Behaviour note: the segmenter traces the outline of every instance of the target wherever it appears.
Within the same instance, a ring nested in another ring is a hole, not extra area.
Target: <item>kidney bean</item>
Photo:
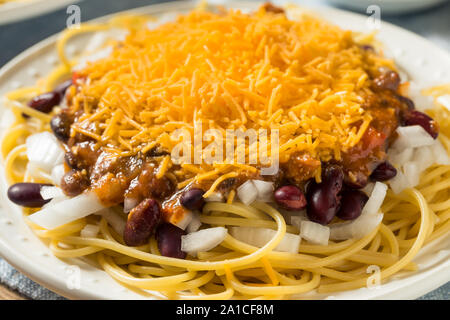
[[[80,194],[89,187],[89,180],[86,174],[81,171],[73,169],[65,173],[61,181],[61,188],[65,194],[72,197]]]
[[[46,186],[50,186],[49,184],[31,183],[16,183],[8,188],[7,195],[9,199],[16,204],[26,207],[30,207],[34,208],[41,207],[50,201],[50,199],[46,200],[43,199],[40,193],[41,187]]]
[[[374,170],[370,176],[370,178],[374,181],[384,181],[389,180],[395,177],[397,173],[397,172],[396,168],[391,165],[388,161],[385,161],[377,166]]]
[[[342,168],[336,165],[331,165],[326,167],[322,175],[322,181],[319,185],[314,181],[310,182],[307,189],[307,215],[310,220],[324,225],[330,223],[339,209],[340,205],[340,194],[343,184],[344,176]]]
[[[391,70],[382,74],[373,80],[374,84],[377,88],[384,89],[388,89],[396,92],[400,84],[400,78],[397,72]]]
[[[127,246],[137,246],[145,244],[153,233],[162,220],[162,215],[159,203],[155,200],[151,198],[147,198],[130,211],[124,231],[123,238]]]
[[[29,101],[28,106],[41,112],[46,113],[50,113],[55,106],[59,104],[61,100],[61,95],[58,93],[53,91],[51,92],[44,93],[35,97]]]
[[[291,185],[286,185],[288,186],[283,186],[277,189],[274,193],[274,198],[277,203],[282,207],[287,210],[300,210],[304,208],[307,204],[306,199],[303,193],[300,189],[295,186]]]
[[[65,143],[67,142],[70,136],[70,131],[71,121],[67,114],[63,113],[60,113],[56,115],[51,119],[50,124],[52,130],[55,136],[61,141]]]
[[[365,45],[360,45],[360,48],[364,50],[364,51],[368,51],[375,52],[375,50],[373,46],[372,45],[364,44]]]
[[[182,229],[175,226],[169,223],[163,223],[157,228],[156,232],[156,236],[159,252],[164,256],[182,259],[186,258],[186,253],[181,250],[181,236],[186,235],[186,232]]]
[[[355,219],[360,216],[363,208],[365,204],[368,200],[368,196],[361,191],[357,190],[348,189],[341,192],[340,208],[337,213],[336,216],[344,220],[351,220]]]
[[[189,210],[200,210],[203,206],[205,202],[203,196],[205,192],[201,189],[197,188],[192,188],[187,190],[182,194],[180,198],[180,202],[182,206]]]
[[[435,120],[428,116],[428,115],[417,110],[409,110],[403,113],[403,124],[407,126],[419,125],[431,135],[435,139],[438,137],[439,127]]]
[[[397,99],[402,102],[406,105],[408,110],[412,110],[415,109],[415,105],[413,101],[410,99],[406,97],[400,95],[396,95]]]
[[[67,80],[58,85],[53,91],[59,94],[60,94],[62,100],[63,96],[64,98],[65,93],[67,90],[72,84],[72,79],[68,79],[70,80]]]

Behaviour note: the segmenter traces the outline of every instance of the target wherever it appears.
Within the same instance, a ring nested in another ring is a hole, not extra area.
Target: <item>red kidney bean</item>
[[[200,210],[203,206],[205,202],[203,196],[205,192],[201,189],[197,188],[192,188],[187,190],[182,194],[180,198],[180,202],[182,206],[189,210]]]
[[[86,174],[81,171],[73,169],[64,174],[63,178],[61,180],[61,188],[65,194],[72,197],[80,194],[89,187],[89,180]]]
[[[35,97],[29,101],[28,106],[41,112],[46,113],[50,113],[55,106],[59,104],[61,100],[61,95],[58,93],[53,91],[51,92],[44,93]]]
[[[377,166],[374,170],[370,176],[370,178],[374,181],[384,181],[389,180],[395,177],[397,173],[397,172],[396,168],[391,165],[388,161],[385,161]]]
[[[156,232],[156,236],[159,252],[164,256],[182,259],[186,258],[186,253],[181,250],[181,237],[187,233],[182,229],[177,227],[169,223],[163,223],[157,228]]]
[[[50,122],[50,126],[55,136],[61,141],[65,143],[67,142],[70,136],[70,132],[71,122],[69,117],[65,113],[61,113],[56,115],[52,118]]]
[[[373,80],[374,84],[377,88],[384,89],[388,89],[393,91],[397,91],[401,81],[399,76],[397,72],[393,71],[390,70],[382,74]]]
[[[42,206],[50,201],[50,199],[46,200],[43,199],[40,193],[41,188],[44,186],[51,186],[50,184],[30,183],[16,183],[8,188],[7,195],[10,201],[21,206],[28,207],[37,208]]]
[[[130,211],[124,231],[123,238],[127,246],[138,246],[147,243],[150,237],[155,231],[155,230],[162,220],[162,214],[160,205],[155,199],[147,198]]]
[[[425,130],[435,139],[438,137],[439,127],[435,120],[428,116],[428,115],[417,110],[409,110],[403,113],[403,124],[407,126],[418,125],[422,127]]]
[[[366,194],[358,190],[348,189],[341,192],[340,208],[336,215],[338,218],[345,220],[351,220],[355,219],[360,216],[363,208],[365,204],[368,200],[368,196]]]
[[[344,175],[341,167],[336,165],[331,165],[326,167],[322,175],[322,181],[319,185],[314,181],[310,182],[307,188],[307,193],[306,197],[308,205],[307,206],[307,215],[310,220],[324,225],[330,223],[339,209],[340,205],[340,193],[343,185]]]
[[[402,102],[406,105],[408,110],[412,110],[415,109],[415,105],[413,101],[410,99],[406,97],[400,95],[396,95],[397,99]]]
[[[283,186],[277,189],[274,193],[274,198],[277,203],[283,208],[287,210],[300,210],[304,208],[307,204],[306,199],[302,191],[298,187],[291,185]]]

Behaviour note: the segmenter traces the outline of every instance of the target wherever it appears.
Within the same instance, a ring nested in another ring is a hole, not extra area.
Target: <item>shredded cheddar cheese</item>
[[[201,123],[203,133],[210,128],[225,133],[227,129],[279,131],[279,160],[286,163],[295,152],[307,152],[312,158],[327,161],[333,158],[339,160],[342,152],[356,145],[364,134],[372,119],[370,111],[363,108],[364,98],[370,91],[368,74],[383,66],[392,66],[391,62],[361,49],[353,39],[351,33],[311,16],[304,16],[298,21],[288,20],[285,15],[266,12],[263,7],[252,15],[233,10],[215,13],[199,10],[178,17],[176,21],[151,30],[142,22],[146,20],[139,16],[139,23],[129,23],[129,33],[124,41],[115,46],[110,56],[89,64],[77,73],[80,79],[85,79],[72,99],[72,104],[84,109],[84,115],[73,126],[73,130],[97,140],[100,145],[120,151],[119,155],[129,155],[139,152],[145,153],[157,146],[169,152],[181,141],[173,137],[175,130],[182,129],[189,133],[193,139],[194,130]],[[205,179],[214,181],[206,194],[211,194],[220,182],[239,173],[257,171],[262,163],[252,165],[229,163],[221,165],[201,162],[201,164],[184,164],[172,177],[177,177],[179,187]],[[167,173],[172,164],[170,157],[161,157],[157,177]],[[320,180],[320,167],[314,175]]]

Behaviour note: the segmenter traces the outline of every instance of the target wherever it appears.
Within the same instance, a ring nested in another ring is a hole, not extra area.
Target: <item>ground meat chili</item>
[[[414,110],[414,103],[399,94],[398,89],[400,81],[397,72],[385,70],[372,78],[372,91],[368,93],[361,108],[371,112],[372,120],[361,139],[353,148],[341,152],[341,159],[335,159],[322,163],[305,152],[299,152],[292,154],[287,162],[281,164],[280,169],[276,175],[263,177],[255,173],[246,173],[221,181],[216,190],[224,195],[250,179],[266,180],[274,183],[274,188],[279,194],[274,197],[285,206],[289,202],[288,209],[297,210],[305,207],[312,220],[327,225],[340,210],[341,191],[346,194],[351,194],[352,190],[364,187],[370,179],[375,179],[380,175],[387,179],[394,177],[395,171],[381,172],[386,161],[386,150],[395,136],[395,131],[398,126],[408,121],[413,123],[428,120],[425,116],[401,119],[403,115],[410,115]],[[155,220],[170,221],[181,220],[188,210],[200,210],[204,203],[201,195],[211,187],[211,182],[192,183],[181,190],[177,190],[176,185],[179,181],[174,181],[165,176],[157,178],[158,162],[170,153],[156,146],[145,154],[140,152],[131,156],[117,157],[108,150],[109,144],[104,142],[100,145],[97,141],[79,132],[75,133],[70,130],[71,125],[79,120],[83,113],[83,107],[72,108],[68,98],[69,106],[63,109],[51,120],[51,127],[55,135],[63,144],[66,151],[65,157],[66,173],[61,182],[61,187],[67,195],[74,196],[89,188],[95,192],[102,203],[108,206],[120,205],[128,198],[135,205],[128,217],[135,215],[126,233],[127,244],[136,245],[143,244],[159,223],[152,222],[139,239],[133,237],[137,217],[143,215],[147,207],[160,208],[151,210],[152,218],[156,209],[161,217]],[[295,206],[285,199],[286,193],[280,193],[283,188],[295,189]],[[94,124],[88,124],[86,129],[92,132],[101,132]],[[334,188],[332,194],[328,195],[329,185],[339,184],[339,190]],[[322,182],[316,182],[317,172],[322,167]],[[343,179],[343,184],[335,179],[331,172],[339,172],[339,179]],[[330,200],[328,207],[320,198]],[[358,216],[359,206],[352,216]],[[72,83],[78,83],[84,79],[77,79]],[[174,171],[178,167],[174,165],[170,170]],[[375,169],[379,170],[371,176]]]

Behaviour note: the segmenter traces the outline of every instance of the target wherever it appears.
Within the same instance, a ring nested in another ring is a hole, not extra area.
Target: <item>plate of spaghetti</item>
[[[0,25],[17,21],[33,17],[38,15],[47,13],[63,7],[72,4],[79,2],[79,0],[72,1],[68,0],[0,0]]]
[[[364,16],[332,9],[315,12],[302,8],[228,1],[222,6],[181,2],[146,7],[86,23],[48,39],[18,56],[0,71],[2,180],[2,209],[0,219],[0,252],[10,263],[37,282],[69,298],[98,299],[370,299],[416,298],[449,281],[450,179],[450,56],[424,39],[386,23],[376,32],[370,32]]]

